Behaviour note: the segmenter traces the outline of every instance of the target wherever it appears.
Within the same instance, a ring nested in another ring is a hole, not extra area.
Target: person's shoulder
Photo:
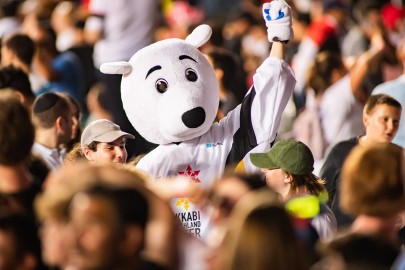
[[[353,138],[346,140],[338,142],[337,144],[333,146],[331,152],[333,151],[337,151],[339,152],[343,151],[350,150],[356,145],[358,144],[358,139],[357,137],[353,137]]]
[[[327,157],[327,160],[339,158],[341,158],[344,160],[345,158],[350,152],[358,143],[358,138],[356,137],[343,141],[341,141],[334,145],[331,149]]]

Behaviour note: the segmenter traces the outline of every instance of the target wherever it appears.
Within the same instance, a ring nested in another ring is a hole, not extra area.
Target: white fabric
[[[312,39],[308,37],[304,37],[304,39],[300,42],[299,47],[297,52],[294,56],[292,60],[292,67],[295,73],[296,78],[297,82],[295,89],[295,93],[302,93],[305,88],[308,70],[314,59],[319,49],[316,43]]]
[[[137,167],[155,176],[157,180],[170,176],[184,175],[197,184],[207,188],[211,186],[212,182],[221,176],[226,166],[226,160],[233,144],[233,136],[240,126],[240,120],[241,104],[218,123],[214,123],[206,133],[199,137],[177,144],[161,145],[141,159]],[[268,58],[259,68],[254,77],[254,86],[256,93],[252,103],[251,116],[251,123],[259,146],[264,151],[269,149],[270,142],[274,140],[278,129],[281,115],[292,93],[295,82],[292,71],[284,61],[276,58]],[[184,198],[179,198],[172,201],[172,206],[183,225],[190,233],[205,239],[209,229],[208,216]]]
[[[311,220],[311,224],[317,232],[320,238],[320,240],[325,242],[328,241],[332,240],[335,236],[337,229],[337,223],[336,218],[332,211],[327,205],[323,204],[321,204],[321,206],[320,213]]]
[[[157,144],[164,144],[189,140],[197,137],[207,132],[215,119],[219,103],[219,89],[217,77],[206,57],[194,46],[180,39],[168,39],[155,43],[140,50],[130,59],[129,63],[132,67],[132,72],[128,75],[122,77],[121,86],[121,92],[123,107],[130,122],[135,128],[147,141]],[[192,112],[200,107],[201,119],[195,116],[186,118],[191,121],[196,119],[203,121],[194,127],[187,126],[182,117],[188,112]],[[158,82],[165,82],[167,87],[164,93],[159,92],[156,86]],[[193,81],[188,80],[186,76],[187,72],[192,72],[196,74],[197,79]]]
[[[275,41],[288,41],[293,38],[293,33],[291,13],[291,9],[285,1],[281,0],[274,0],[269,3],[263,3],[263,16],[265,20],[267,29],[268,39],[270,42]]]
[[[62,32],[61,32],[57,35],[56,46],[59,52],[63,52],[69,49],[75,45],[76,41],[76,36],[75,29],[71,28],[69,28]]]
[[[65,149],[51,149],[46,147],[41,144],[35,142],[32,149],[32,153],[42,158],[45,163],[50,170],[54,170],[59,168],[63,163],[63,160],[66,153]]]
[[[197,48],[201,47],[204,44],[208,41],[212,34],[212,30],[210,26],[203,24],[204,25],[200,25],[193,30],[192,33],[189,34],[185,40],[188,43],[192,45]]]
[[[329,148],[337,143],[363,134],[364,132],[364,126],[362,120],[363,106],[352,94],[349,75],[347,75],[341,79],[326,90],[320,102],[320,113],[323,131],[326,142]]]
[[[92,0],[89,8],[92,13],[104,16],[103,31],[103,38],[95,44],[94,51],[94,61],[97,68],[104,62],[121,61],[128,61],[133,54],[140,49],[152,43],[154,31],[159,12],[158,8],[159,0],[114,0]]]
[[[18,19],[13,17],[7,17],[0,19],[0,38],[4,37],[11,34],[18,32],[20,27],[20,23]]]

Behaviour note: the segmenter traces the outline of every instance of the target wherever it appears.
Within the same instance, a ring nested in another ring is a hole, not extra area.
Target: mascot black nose
[[[198,107],[184,113],[182,116],[182,120],[185,125],[189,128],[196,128],[200,126],[204,123],[205,119],[205,112],[203,108],[202,107]]]

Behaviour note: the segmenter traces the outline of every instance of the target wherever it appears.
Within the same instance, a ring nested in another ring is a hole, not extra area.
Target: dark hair
[[[16,259],[20,259],[27,254],[31,254],[35,256],[39,264],[41,260],[40,241],[37,234],[37,230],[35,225],[33,221],[24,216],[20,214],[14,213],[2,213],[0,216],[0,231],[11,234],[14,242],[16,255]]]
[[[7,1],[1,1],[0,6],[0,18],[5,17],[11,17],[16,15],[19,7],[20,5],[23,1],[21,0],[9,0]]]
[[[375,108],[377,105],[381,105],[383,104],[401,109],[402,109],[402,107],[400,103],[397,100],[390,96],[385,94],[378,94],[376,95],[371,95],[368,99],[365,105],[365,109],[364,109],[366,114],[370,114]]]
[[[4,40],[3,45],[13,52],[17,57],[20,61],[29,66],[31,65],[33,57],[35,53],[35,44],[33,40],[27,35],[17,33],[19,34],[14,34]]]
[[[324,243],[317,246],[322,255],[325,256],[331,255],[333,256],[338,254],[343,261],[345,269],[390,269],[393,264],[400,253],[399,249],[385,240],[375,235],[365,235],[353,233],[339,237],[328,243]]]
[[[237,69],[237,62],[236,55],[231,52],[231,51],[221,48],[214,48],[207,52],[207,55],[212,58],[214,68],[221,69],[223,72],[222,83],[224,87],[230,90],[231,90],[232,85],[235,73]]]
[[[321,193],[326,191],[326,189],[324,185],[324,180],[311,173],[307,175],[297,175],[286,172],[286,173],[290,175],[292,179],[291,183],[290,192],[289,196],[300,195],[298,194],[299,188],[300,188],[304,187],[306,192],[312,195],[314,195],[319,196]]]
[[[219,181],[221,181],[221,179],[235,178],[243,183],[251,190],[259,190],[259,189],[267,187],[263,174],[258,173],[250,174],[235,172],[230,168],[225,171],[223,175],[220,179]]]
[[[317,54],[311,67],[308,73],[307,80],[307,85],[314,90],[316,95],[321,94],[332,84],[331,77],[333,70],[344,70],[345,68],[341,56],[337,53],[330,51],[325,51]]]
[[[15,94],[11,91],[1,91],[0,96],[0,164],[9,165],[13,165],[22,161],[28,157],[31,151],[35,136],[35,132],[34,127],[31,121],[29,113],[27,109],[19,100]]]
[[[381,1],[369,0],[367,1],[357,1],[357,2],[354,6],[352,12],[356,23],[361,23],[365,20],[367,23],[369,19],[367,16],[374,11],[379,12],[382,7]]]
[[[92,196],[100,197],[106,199],[111,202],[112,205],[116,211],[120,223],[125,226],[126,225],[135,224],[145,228],[148,218],[149,205],[145,196],[138,191],[132,188],[125,188],[113,186],[108,186],[105,184],[96,184],[86,191],[85,190],[85,194]]]
[[[30,81],[29,80],[28,75],[24,73],[21,69],[13,67],[14,66],[7,66],[9,67],[0,68],[0,88],[11,88],[19,92],[26,98],[32,101],[35,99],[35,95],[32,90]]]
[[[97,151],[97,145],[101,142],[94,141],[92,142],[88,145],[85,147],[87,147],[94,152]]]
[[[33,105],[33,118],[36,125],[43,128],[49,128],[53,126],[58,117],[62,117],[67,120],[70,115],[70,107],[67,100],[63,97],[57,94],[49,92],[50,93],[45,93],[37,97]]]

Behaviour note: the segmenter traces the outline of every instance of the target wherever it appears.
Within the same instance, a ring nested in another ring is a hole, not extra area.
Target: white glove
[[[289,5],[283,0],[274,0],[269,3],[263,4],[263,16],[265,20],[267,29],[268,37],[269,42],[278,41],[287,43],[291,39],[293,38],[293,34],[291,13],[291,9]]]

